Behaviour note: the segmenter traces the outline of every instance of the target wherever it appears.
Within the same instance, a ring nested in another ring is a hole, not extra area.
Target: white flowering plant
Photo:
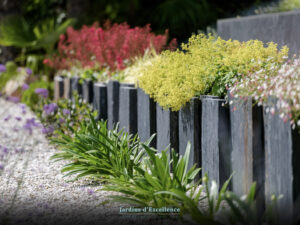
[[[266,109],[270,113],[274,114],[278,112],[280,117],[286,122],[290,121],[293,129],[300,126],[300,58],[296,58],[281,65],[279,64],[274,64],[269,67],[260,70],[242,77],[242,79],[236,81],[230,88],[230,94],[235,97],[243,98],[245,96],[252,96],[257,104],[260,105],[267,102],[267,98],[271,96],[277,98],[276,104]]]

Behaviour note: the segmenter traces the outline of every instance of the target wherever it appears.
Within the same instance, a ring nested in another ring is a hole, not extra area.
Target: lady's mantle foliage
[[[275,43],[268,43],[266,48],[261,41],[255,40],[251,40],[247,42],[232,41],[232,40],[225,41],[220,38],[215,38],[210,35],[208,36],[203,35],[193,35],[189,40],[188,44],[182,44],[183,51],[178,50],[174,52],[168,51],[162,52],[161,57],[157,57],[148,64],[143,66],[139,80],[140,86],[158,102],[161,106],[170,108],[177,111],[187,102],[193,97],[202,94],[209,94],[223,97],[226,95],[226,87],[230,84],[234,82],[234,79],[239,79],[240,75],[246,75],[250,73],[267,67],[272,64],[279,64],[285,61],[288,51],[288,47],[283,47],[279,52]]]

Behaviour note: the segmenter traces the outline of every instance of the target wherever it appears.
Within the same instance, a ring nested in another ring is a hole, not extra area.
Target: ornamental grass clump
[[[130,203],[138,206],[142,206],[156,207],[156,208],[173,205],[176,198],[171,193],[166,193],[175,190],[181,191],[185,194],[194,189],[199,185],[200,181],[194,182],[195,178],[201,169],[196,167],[195,163],[189,170],[188,167],[190,148],[190,143],[188,143],[185,154],[183,156],[179,156],[173,148],[171,151],[171,160],[167,149],[161,152],[163,153],[157,154],[157,150],[150,148],[143,143],[143,147],[147,154],[143,161],[143,164],[136,168],[136,175],[129,180],[126,180],[119,177],[114,177],[110,179],[108,184],[102,190],[112,191],[121,193],[124,195],[115,195],[111,196],[114,201]],[[172,166],[172,173],[170,173],[170,169]]]
[[[235,83],[231,88],[231,95],[237,97],[252,96],[259,106],[263,104],[263,103],[267,103],[268,98],[271,96],[275,97],[278,101],[277,101],[276,105],[271,106],[266,110],[273,114],[278,113],[280,117],[286,122],[289,120],[293,128],[300,125],[300,59],[294,59],[293,61],[285,63],[281,67],[273,65],[268,69],[262,69],[243,77],[240,81]]]
[[[242,75],[246,75],[254,71],[267,67],[272,63],[279,64],[283,63],[287,56],[288,48],[284,47],[279,51],[276,44],[270,42],[265,48],[263,42],[256,40],[251,40],[247,42],[242,42],[230,40],[226,41],[219,37],[215,38],[210,35],[206,36],[203,34],[198,35],[194,35],[190,38],[188,43],[182,45],[182,51],[178,50],[173,52],[168,50],[163,52],[160,56],[147,65],[143,66],[139,80],[139,85],[164,108],[170,108],[175,111],[179,110],[183,105],[189,101],[192,97],[207,94],[223,97],[226,95],[226,87],[232,83]]]
[[[104,181],[111,177],[115,178],[119,178],[127,180],[133,177],[135,173],[135,168],[139,167],[141,163],[141,159],[145,153],[145,150],[143,149],[138,137],[130,135],[123,131],[119,131],[117,126],[112,130],[108,130],[106,122],[101,121],[97,122],[95,121],[93,116],[90,114],[90,120],[81,122],[80,126],[76,131],[74,128],[72,136],[61,133],[61,135],[57,138],[53,138],[52,142],[58,146],[62,150],[51,158],[60,160],[64,159],[72,161],[63,167],[62,172],[67,172],[66,176],[75,174],[77,179],[81,177],[88,177]],[[148,145],[151,139],[145,144]]]

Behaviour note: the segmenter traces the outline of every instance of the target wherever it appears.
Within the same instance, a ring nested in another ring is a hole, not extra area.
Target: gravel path
[[[130,207],[117,203],[100,204],[109,200],[108,196],[113,193],[98,191],[102,184],[94,183],[88,180],[84,180],[73,182],[67,182],[69,178],[64,178],[60,171],[65,162],[53,162],[48,159],[57,151],[49,144],[47,140],[41,133],[39,128],[34,129],[32,133],[23,128],[26,119],[35,118],[34,114],[28,110],[22,109],[21,105],[8,102],[0,98],[0,224],[66,224],[79,225],[106,224],[174,224],[178,222],[177,216],[173,219],[164,219],[152,214],[128,214],[120,213],[120,207]]]

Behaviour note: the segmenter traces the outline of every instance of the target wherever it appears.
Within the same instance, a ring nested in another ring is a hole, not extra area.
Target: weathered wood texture
[[[64,78],[60,76],[55,76],[54,81],[54,99],[57,100],[63,97],[64,95]]]
[[[231,153],[232,149],[231,144],[230,132],[229,109],[221,105],[226,101],[222,100],[205,98],[207,99],[202,99],[202,133],[201,137],[202,167],[202,177],[206,172],[210,179],[216,181],[219,187],[230,177],[231,173]]]
[[[247,98],[247,100],[235,99],[229,95],[229,99],[233,104],[230,105],[231,138],[232,144],[231,164],[233,173],[232,182],[232,188],[234,192],[240,196],[248,193],[253,182],[256,182],[257,188],[257,196],[260,200],[264,200],[264,146],[263,123],[263,114],[262,107],[253,106],[252,98]]]
[[[270,205],[270,198],[273,193],[277,196],[282,195],[284,196],[277,201],[277,213],[279,217],[280,225],[289,222],[292,217],[293,209],[293,180],[296,174],[293,174],[293,153],[292,130],[289,122],[285,122],[279,117],[278,112],[275,111],[275,116],[268,112],[268,108],[273,107],[276,109],[276,99],[272,98],[269,98],[268,103],[264,108],[264,119],[265,141],[265,190],[266,203]]]
[[[125,87],[121,86],[120,91],[120,99],[119,104],[120,102],[119,111],[119,120],[120,124],[119,125],[120,129],[124,129],[127,132],[131,134],[136,134],[137,132],[137,89],[132,87],[125,86]]]
[[[112,81],[112,80],[108,82],[107,87],[107,116],[108,122],[107,120],[108,129],[113,129],[114,125],[118,122],[119,118],[119,95],[120,83],[117,81]]]
[[[94,82],[91,80],[84,80],[82,85],[83,99],[88,103],[93,103],[93,99],[94,95],[93,93],[94,89]]]
[[[71,77],[71,99],[75,98],[73,97],[73,93],[75,92],[80,96],[82,97],[82,85],[80,81],[80,78],[78,77]]]
[[[188,141],[191,143],[189,162],[188,168],[191,168],[193,164],[197,164],[197,167],[201,167],[201,154],[200,150],[201,130],[201,124],[200,99],[198,98],[192,98],[190,102],[184,107],[179,111],[179,151],[180,155],[184,155]]]
[[[71,83],[71,79],[69,77],[65,77],[64,80],[64,98],[67,99],[71,99],[72,94]]]
[[[156,103],[140,88],[138,88],[137,93],[137,98],[138,104],[137,102],[138,118],[138,133],[141,140],[141,141],[145,142],[147,140],[151,137],[151,135],[156,133]],[[156,147],[156,137],[152,140],[151,145],[152,147]]]
[[[93,108],[98,111],[97,120],[102,120],[100,119],[107,120],[107,88],[106,84],[102,83],[95,83],[94,85],[93,96],[94,94],[93,101]]]
[[[166,149],[169,146],[175,150],[177,152],[179,152],[178,147],[178,112],[173,112],[169,110],[165,110],[158,104],[157,103],[156,111],[156,115],[157,121],[156,119],[157,137],[157,150],[161,152],[161,151]]]

